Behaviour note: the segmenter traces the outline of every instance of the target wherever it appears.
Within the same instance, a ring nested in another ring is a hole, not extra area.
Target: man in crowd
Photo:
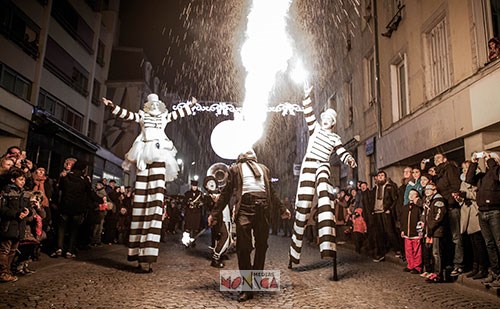
[[[490,285],[494,287],[500,287],[500,180],[500,160],[496,154],[492,153],[482,154],[482,158],[484,158],[486,167],[486,172],[480,171],[476,173],[480,156],[474,153],[471,159],[472,163],[470,165],[466,175],[466,182],[473,185],[477,186],[476,202],[479,208],[479,221],[483,237],[486,243],[487,250],[490,263],[490,272],[488,277],[482,282],[486,285]]]
[[[375,249],[373,261],[378,262],[383,261],[387,252],[387,239],[391,248],[397,253],[401,252],[400,244],[396,236],[395,226],[392,214],[395,210],[395,206],[397,202],[398,192],[397,185],[387,177],[386,171],[379,171],[376,178],[376,184],[373,190],[374,192],[374,199],[372,204],[368,207],[367,211],[371,214],[370,218],[371,226],[372,226],[375,240]]]
[[[453,260],[454,268],[450,276],[457,276],[463,273],[464,263],[464,254],[460,229],[460,206],[453,196],[453,194],[459,194],[461,184],[460,177],[460,170],[453,162],[449,162],[444,154],[436,154],[434,157],[434,163],[436,167],[436,175],[434,179],[438,191],[447,202],[448,214],[448,218],[452,239],[454,246],[454,256]]]

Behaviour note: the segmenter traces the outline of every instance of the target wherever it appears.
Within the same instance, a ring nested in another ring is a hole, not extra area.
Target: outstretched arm
[[[115,105],[112,101],[105,98],[102,98],[102,103],[111,110],[112,114],[119,117],[120,118],[131,121],[139,122],[140,117],[138,113],[134,113],[127,110],[119,106]]]
[[[302,103],[304,107],[304,116],[308,126],[309,135],[312,135],[314,131],[316,121],[316,117],[314,111],[314,102],[312,98],[312,94],[313,88],[311,85],[311,87],[305,90],[305,97]]]
[[[339,157],[341,161],[345,164],[350,166],[351,168],[355,168],[357,165],[356,161],[352,155],[345,149],[340,139],[340,137],[336,136],[337,141],[334,147],[334,150]]]
[[[193,113],[192,108],[193,104],[194,106],[197,102],[196,98],[193,97],[191,102],[188,101],[186,105],[185,105],[181,108],[177,110],[171,111],[173,112],[168,113],[167,118],[167,122],[170,122],[184,117],[188,115],[192,115]]]

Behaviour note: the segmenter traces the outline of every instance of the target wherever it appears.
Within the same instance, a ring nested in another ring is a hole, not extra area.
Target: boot
[[[472,271],[468,272],[465,276],[468,278],[472,278],[473,277],[477,274],[478,274],[479,270],[478,264],[474,262]]]
[[[482,266],[480,266],[478,271],[476,275],[472,276],[473,281],[474,280],[486,278],[488,276],[488,272],[486,267]]]
[[[491,271],[489,271],[487,278],[481,281],[481,282],[483,285],[488,286],[494,281],[495,281],[496,277],[496,275]]]
[[[223,268],[225,265],[220,260],[212,259],[211,265],[209,266],[213,267],[218,268]]]

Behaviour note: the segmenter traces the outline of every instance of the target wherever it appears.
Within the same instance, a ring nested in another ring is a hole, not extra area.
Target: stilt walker
[[[330,182],[330,158],[334,150],[343,163],[356,168],[356,162],[352,155],[344,149],[340,137],[333,132],[337,115],[333,109],[328,109],[321,114],[321,123],[317,122],[314,110],[314,102],[312,98],[312,87],[305,91],[305,99],[303,100],[304,114],[309,130],[309,141],[305,156],[302,163],[297,192],[295,210],[295,219],[290,250],[289,268],[292,268],[292,263],[299,264],[305,227],[306,223],[309,218],[314,196],[317,195],[318,207],[318,231],[320,252],[322,258],[333,258],[333,279],[336,280],[336,245],[334,207],[332,198],[333,188]]]
[[[134,162],[137,168],[137,176],[135,184],[135,191],[132,214],[132,221],[130,230],[128,256],[128,261],[138,261],[140,270],[147,272],[152,272],[152,263],[157,261],[161,233],[163,208],[166,181],[174,181],[179,170],[175,156],[177,151],[172,142],[165,134],[165,126],[172,121],[192,114],[191,102],[180,109],[169,113],[164,103],[160,101],[156,94],[151,94],[147,96],[148,101],[144,105],[144,109],[137,112],[131,112],[114,104],[109,100],[103,97],[102,102],[111,110],[112,114],[125,120],[138,122],[141,126],[141,132],[134,142],[132,147],[125,156],[124,169]]]

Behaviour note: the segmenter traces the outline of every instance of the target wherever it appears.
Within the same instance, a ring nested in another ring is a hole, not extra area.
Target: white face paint
[[[335,120],[328,116],[324,116],[322,117],[321,118],[321,125],[322,129],[326,130],[330,130],[335,124]]]
[[[160,105],[161,104],[157,101],[153,102],[152,101],[150,109],[148,113],[151,115],[156,116],[160,114],[161,114]]]

